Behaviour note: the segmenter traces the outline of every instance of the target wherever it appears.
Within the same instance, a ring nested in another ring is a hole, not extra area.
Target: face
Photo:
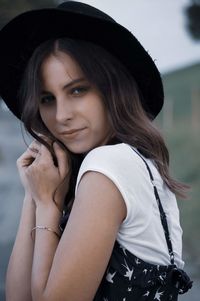
[[[39,102],[39,111],[42,119],[49,131],[69,149],[72,153],[85,153],[94,148],[95,147],[106,144],[111,135],[111,129],[109,121],[108,113],[103,103],[101,95],[97,90],[86,78],[78,65],[71,57],[61,52],[59,56],[51,56],[45,59],[41,67],[41,73],[42,85],[41,94]]]

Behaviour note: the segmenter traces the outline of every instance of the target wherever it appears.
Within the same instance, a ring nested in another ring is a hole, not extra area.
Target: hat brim
[[[118,58],[127,68],[134,78],[137,83],[142,96],[142,103],[145,111],[154,119],[160,111],[163,105],[163,86],[159,71],[148,53],[134,36],[125,28],[117,23],[101,19],[70,11],[66,11],[59,9],[43,9],[30,11],[22,14],[10,21],[0,32],[0,69],[0,94],[3,99],[11,111],[20,119],[21,113],[19,105],[18,93],[24,71],[28,61],[36,48],[43,42],[50,39],[65,37],[93,42],[94,43],[103,47]]]

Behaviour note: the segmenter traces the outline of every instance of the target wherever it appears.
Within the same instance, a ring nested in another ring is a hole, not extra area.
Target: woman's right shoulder
[[[130,159],[135,162],[137,161],[140,162],[141,160],[137,154],[132,150],[131,146],[125,143],[120,143],[112,145],[107,145],[99,146],[95,148],[88,152],[83,161],[83,164],[91,162],[97,161],[100,163],[105,163],[103,162],[109,163],[109,165],[113,163],[114,164],[118,163],[122,166],[127,163],[130,163]]]
[[[96,158],[100,159],[101,158],[110,158],[110,157],[122,155],[123,152],[124,154],[124,143],[118,143],[120,144],[108,145],[104,145],[96,147],[89,151],[85,157],[84,160],[91,160]]]
[[[79,173],[78,175],[76,188],[79,181],[84,173],[88,171],[95,171],[100,172],[107,176],[111,179],[116,183],[122,182],[125,183],[131,179],[136,183],[142,180],[146,175],[147,171],[143,161],[141,159],[136,152],[135,153],[129,144],[123,143],[118,143],[120,144],[108,145],[100,146],[93,149],[86,155],[80,167]]]

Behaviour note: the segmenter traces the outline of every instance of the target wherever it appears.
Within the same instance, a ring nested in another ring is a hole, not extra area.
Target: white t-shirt
[[[112,180],[120,192],[126,205],[127,211],[127,215],[120,227],[117,236],[117,241],[134,255],[149,263],[165,265],[170,264],[169,254],[163,228],[161,223],[159,210],[148,171],[142,159],[133,150],[128,144],[122,143],[112,145],[107,145],[98,147],[92,150],[87,154],[82,163],[78,174],[75,193],[77,192],[77,188],[81,178],[85,172],[90,171],[100,172]],[[184,264],[182,260],[182,231],[179,220],[179,212],[175,196],[167,187],[164,183],[152,160],[145,159],[150,168],[154,178],[154,182],[156,186],[166,215],[174,253],[175,257],[175,262],[179,268],[183,268]]]

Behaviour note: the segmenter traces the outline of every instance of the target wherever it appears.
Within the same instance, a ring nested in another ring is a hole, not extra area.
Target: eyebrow
[[[77,83],[84,81],[86,81],[86,79],[84,78],[77,78],[79,79],[75,79],[65,85],[64,85],[62,89],[64,90],[72,86]],[[51,92],[44,90],[43,91],[42,89],[41,94],[46,94],[51,93]]]

